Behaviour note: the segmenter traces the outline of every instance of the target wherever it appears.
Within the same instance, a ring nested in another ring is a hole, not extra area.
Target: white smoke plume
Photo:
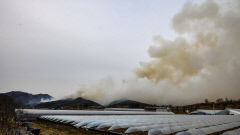
[[[207,0],[202,3],[196,4],[192,2],[187,2],[183,7],[180,12],[175,15],[172,20],[172,27],[179,36],[174,40],[167,40],[160,36],[154,37],[153,44],[148,51],[149,55],[152,59],[152,61],[140,63],[141,67],[142,68],[136,69],[136,76],[130,78],[120,83],[115,83],[110,77],[103,80],[98,84],[82,87],[76,95],[103,103],[107,103],[115,99],[123,98],[127,98],[149,103],[162,104],[174,104],[180,105],[201,102],[205,99],[214,100],[217,98],[226,98],[238,99],[240,94],[240,20],[240,0],[222,1]]]

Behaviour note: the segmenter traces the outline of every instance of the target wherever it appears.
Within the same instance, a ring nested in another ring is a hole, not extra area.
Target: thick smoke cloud
[[[168,40],[161,36],[154,37],[153,44],[148,51],[149,55],[152,59],[152,61],[140,63],[141,67],[135,70],[137,75],[128,79],[127,79],[120,83],[116,83],[110,78],[105,79],[97,84],[81,88],[76,96],[80,96],[97,101],[101,103],[107,103],[112,100],[122,98],[128,98],[149,103],[162,104],[188,104],[196,102],[202,102],[206,97],[210,100],[214,100],[217,98],[229,98],[238,99],[240,94],[240,52],[239,54],[240,48],[240,2],[237,0],[228,1],[219,3],[212,0],[206,0],[205,2],[196,4],[188,1],[183,7],[180,12],[175,15],[172,20],[173,29],[180,35],[174,40]]]

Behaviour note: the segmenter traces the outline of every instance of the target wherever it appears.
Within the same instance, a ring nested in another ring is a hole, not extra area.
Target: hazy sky
[[[147,50],[152,43],[152,38],[156,35],[161,35],[168,39],[172,39],[176,36],[171,29],[171,19],[181,8],[186,0],[173,0],[169,1],[153,0],[61,0],[0,0],[0,76],[0,92],[5,92],[15,90],[19,90],[34,93],[48,93],[56,97],[60,97],[72,94],[77,91],[80,85],[85,84],[93,83],[107,76],[120,80],[125,78],[131,76],[133,70],[138,67],[140,61],[147,61],[149,58]]]

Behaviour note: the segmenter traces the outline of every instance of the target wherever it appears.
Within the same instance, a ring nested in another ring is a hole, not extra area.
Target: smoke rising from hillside
[[[97,101],[101,103],[107,103],[115,99],[124,98],[122,97],[149,103],[162,104],[187,104],[195,102],[201,102],[206,98],[213,100],[220,97],[226,97],[235,99],[239,98],[240,92],[240,52],[240,36],[240,2],[236,0],[229,1],[218,3],[212,0],[206,0],[205,2],[196,4],[188,1],[183,7],[180,12],[175,15],[172,20],[173,29],[180,35],[174,40],[168,40],[161,36],[156,36],[153,41],[153,45],[149,47],[148,53],[152,60],[152,61],[140,63],[141,67],[135,70],[136,75],[119,83],[114,82],[114,80],[110,78],[106,78],[94,85],[82,87],[75,96],[79,96]]]

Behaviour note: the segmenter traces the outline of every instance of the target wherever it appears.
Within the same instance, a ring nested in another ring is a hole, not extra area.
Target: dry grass
[[[39,134],[44,135],[105,135],[102,133],[92,131],[88,131],[81,129],[77,129],[73,127],[66,125],[59,124],[55,123],[47,122],[39,121],[41,122],[37,121],[39,122],[27,122],[33,126],[41,129],[41,133]]]
[[[15,122],[14,121],[14,106],[10,97],[0,94],[0,135],[15,135],[15,130],[18,126],[19,125]]]

